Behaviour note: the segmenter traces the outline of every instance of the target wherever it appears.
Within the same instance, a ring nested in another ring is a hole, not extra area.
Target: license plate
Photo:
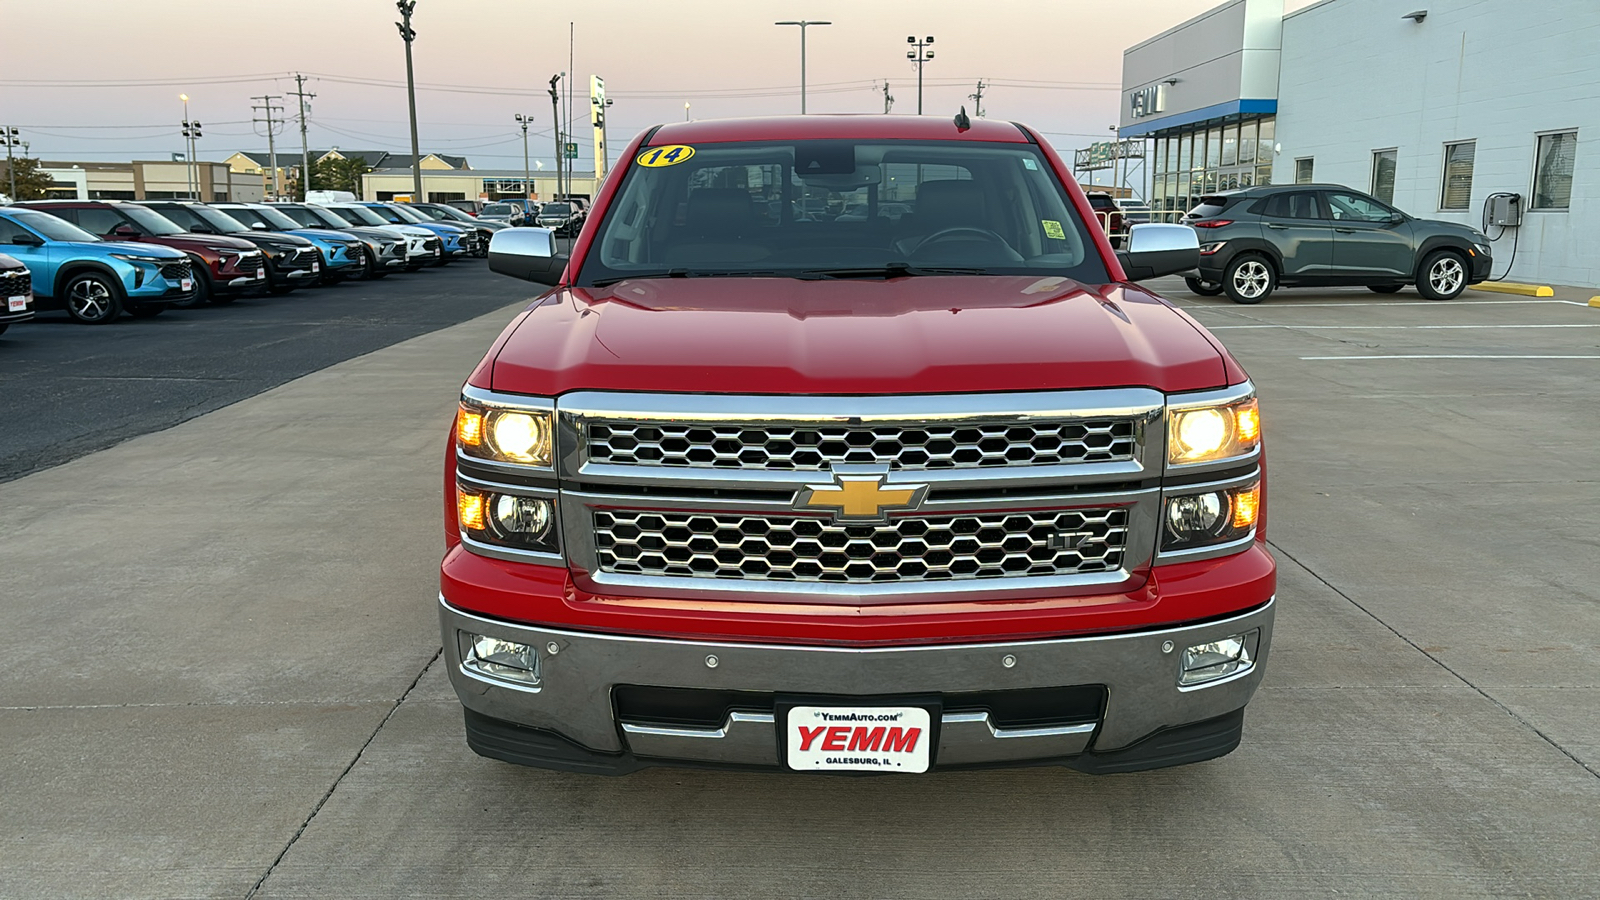
[[[185,278],[180,280],[180,289],[185,292],[193,290],[194,283],[192,278]]]
[[[8,312],[17,312],[26,311],[28,304],[28,298],[25,296],[14,296],[8,298]]]
[[[254,275],[255,280],[264,280],[266,276],[264,269],[258,269]]]
[[[314,261],[311,265],[311,273],[318,273],[320,270],[320,263]]]
[[[919,707],[835,707],[795,706],[789,710],[785,724],[786,761],[790,769],[802,771],[834,770],[921,773],[928,771],[931,755],[930,710]]]

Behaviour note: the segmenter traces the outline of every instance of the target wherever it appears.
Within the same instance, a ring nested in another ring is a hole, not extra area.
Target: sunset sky
[[[994,82],[983,98],[987,115],[1028,122],[1065,150],[1107,138],[1116,116],[1122,50],[1217,4],[1217,0],[1029,0],[885,2],[881,0],[684,0],[656,2],[609,0],[559,4],[511,0],[419,0],[414,19],[418,114],[422,150],[466,155],[476,168],[521,168],[522,146],[513,113],[533,113],[530,147],[535,158],[551,159],[549,76],[568,69],[568,21],[576,24],[574,109],[579,143],[587,143],[588,76],[602,74],[613,101],[609,130],[613,148],[652,123],[683,119],[686,101],[694,118],[799,112],[799,30],[771,24],[786,19],[832,20],[833,26],[809,29],[809,107],[811,112],[882,112],[881,82],[888,80],[896,114],[916,111],[916,71],[905,57],[907,34],[935,35],[935,59],[927,64],[924,106],[928,114],[952,115],[982,79]],[[206,125],[199,158],[221,160],[237,150],[266,149],[263,125],[251,125],[250,95],[293,91],[292,71],[312,75],[311,145],[409,151],[403,57],[392,0],[276,0],[248,5],[197,0],[60,0],[50,3],[0,0],[0,21],[9,37],[0,82],[0,124],[20,126],[34,156],[55,160],[157,159],[182,150],[180,91],[191,95],[190,114]],[[299,149],[298,129],[281,133],[279,149]],[[1288,0],[1291,10],[1311,0]]]

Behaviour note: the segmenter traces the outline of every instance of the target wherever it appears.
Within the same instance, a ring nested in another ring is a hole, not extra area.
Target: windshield
[[[269,229],[273,228],[258,211],[249,208],[235,207],[224,207],[226,214],[249,226],[260,224]]]
[[[448,206],[436,206],[419,208],[430,213],[438,220],[472,222],[473,218],[461,210]]]
[[[412,224],[392,208],[382,206],[372,207],[360,207],[378,218],[383,222],[389,224]]]
[[[121,212],[152,235],[173,235],[186,233],[184,229],[163,215],[145,208],[129,205],[119,207]]]
[[[280,205],[273,208],[278,212],[295,222],[297,228],[324,229],[337,226],[331,226],[319,218],[310,208],[290,205]]]
[[[8,213],[14,220],[40,235],[50,240],[74,242],[101,242],[100,238],[58,217],[45,213],[29,210],[13,210]]]
[[[541,211],[541,215],[556,216],[554,215],[566,216],[571,214],[571,206],[566,203],[545,203]]]
[[[361,206],[352,206],[350,207],[330,207],[329,211],[352,225],[382,226],[391,224],[377,215],[369,208]]]
[[[213,208],[201,206],[183,206],[182,210],[192,213],[192,217],[203,223],[219,233],[234,233],[249,232],[250,228],[238,219],[229,214]],[[181,224],[188,224],[176,218],[170,213],[163,213]]]
[[[514,207],[509,204],[503,203],[488,203],[481,212],[481,215],[494,216],[507,216],[512,214],[516,211]]]
[[[292,230],[300,227],[299,223],[275,208],[262,206],[249,208],[273,227],[282,230]]]
[[[605,217],[577,281],[581,286],[639,276],[756,274],[797,277],[887,277],[899,274],[1051,274],[1100,283],[1109,277],[1068,197],[1036,146],[1024,143],[825,140],[704,144],[664,164],[656,147],[640,156],[652,164],[631,166],[618,198]]]
[[[412,224],[424,223],[430,221],[427,217],[408,207],[399,204],[392,206],[383,208],[391,210],[400,216],[402,220]]]

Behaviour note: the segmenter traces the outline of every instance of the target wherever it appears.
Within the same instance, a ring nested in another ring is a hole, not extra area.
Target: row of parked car
[[[583,226],[587,212],[587,200],[579,198],[544,202],[523,200],[489,201],[452,201],[449,205],[463,211],[470,211],[477,219],[497,222],[510,226],[526,226],[552,229],[560,237],[575,237]]]
[[[286,293],[300,287],[352,279],[371,279],[469,256],[486,256],[491,233],[507,225],[477,218],[446,204],[345,201],[325,203],[204,203],[178,200],[118,201],[28,201],[0,207],[0,329],[32,317],[37,309],[64,309],[73,319],[88,324],[105,324],[125,313],[135,317],[153,317],[167,309],[229,303],[247,293]]]

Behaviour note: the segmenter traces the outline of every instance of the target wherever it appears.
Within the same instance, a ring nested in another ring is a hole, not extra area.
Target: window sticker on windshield
[[[1051,239],[1064,240],[1066,236],[1062,224],[1056,220],[1040,220],[1046,236]]]
[[[639,165],[647,167],[662,167],[674,165],[689,160],[695,153],[695,148],[684,145],[671,145],[651,149],[640,155],[637,159]]]
[[[1035,160],[1030,157],[1023,157],[1022,161],[1026,169],[1033,171],[1038,171],[1038,166]]]

